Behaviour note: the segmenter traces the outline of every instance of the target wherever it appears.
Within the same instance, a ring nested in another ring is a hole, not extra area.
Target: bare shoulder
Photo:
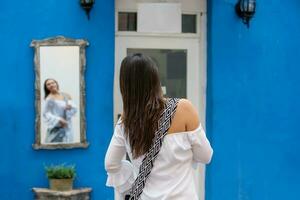
[[[199,118],[197,110],[193,104],[189,100],[185,99],[180,99],[179,103],[178,101],[178,105],[177,109],[179,110],[182,117],[180,117],[184,120],[186,128],[186,131],[191,131],[197,129],[199,125]]]
[[[186,99],[180,99],[178,103],[177,109],[181,112],[179,113],[187,114],[191,113],[195,113],[196,112],[197,114],[197,111],[195,107],[191,102],[192,101],[190,101]]]
[[[72,99],[70,95],[67,93],[63,92],[62,95],[65,96],[70,100]]]
[[[178,103],[178,107],[180,107],[182,109],[193,109],[193,104],[187,99],[180,99]]]

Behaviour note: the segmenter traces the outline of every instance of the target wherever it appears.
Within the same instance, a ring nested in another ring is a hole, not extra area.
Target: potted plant
[[[47,166],[45,168],[47,178],[48,176],[50,188],[52,190],[65,191],[72,190],[73,188],[73,183],[75,176],[76,178],[76,173],[75,166],[73,165],[67,166],[63,164],[59,165],[55,165]]]

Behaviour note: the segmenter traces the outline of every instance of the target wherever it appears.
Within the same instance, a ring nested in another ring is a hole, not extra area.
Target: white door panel
[[[119,76],[120,66],[122,61],[127,55],[127,49],[164,49],[173,50],[178,49],[187,51],[187,78],[186,76],[187,92],[186,90],[187,98],[195,105],[201,116],[201,113],[205,112],[205,108],[202,106],[206,104],[201,103],[205,98],[203,87],[202,80],[200,80],[200,71],[203,71],[204,66],[201,66],[199,56],[200,58],[199,44],[200,42],[198,38],[180,38],[172,37],[168,38],[166,37],[162,38],[157,36],[141,36],[137,37],[125,36],[116,36],[115,41],[115,77],[114,84],[115,82],[114,93],[114,120],[116,124],[119,114],[122,113],[122,100],[119,87]],[[195,167],[195,174],[198,191],[200,199],[204,199],[204,174],[205,168],[202,164]]]
[[[115,0],[116,8],[116,20],[115,51],[115,66],[114,89],[114,122],[116,123],[119,114],[122,113],[122,100],[119,87],[119,74],[121,62],[127,55],[127,49],[158,50],[186,50],[186,98],[192,102],[198,110],[201,123],[205,127],[206,88],[206,0],[165,0],[164,3],[181,3],[181,14],[197,14],[197,33],[188,34],[176,33],[166,33],[163,31],[155,32],[155,30],[150,30],[146,32],[139,32],[139,27],[137,27],[137,32],[122,31],[118,31],[118,12],[138,12],[138,3],[161,3],[161,0]],[[200,200],[204,200],[204,195],[205,165],[194,165],[196,182]],[[115,199],[123,199],[119,196],[115,195]],[[170,27],[165,28],[170,29]]]
[[[116,38],[115,57],[115,76],[114,99],[116,103],[114,109],[114,117],[115,123],[117,119],[117,115],[122,112],[121,95],[119,89],[119,72],[122,59],[126,57],[127,53],[127,49],[173,49],[171,50],[179,49],[183,49],[187,50],[187,97],[196,107],[199,111],[204,109],[200,108],[200,98],[202,92],[202,88],[200,82],[200,72],[199,68],[201,67],[199,61],[199,39],[188,39],[168,38],[144,37],[125,37],[121,36]]]

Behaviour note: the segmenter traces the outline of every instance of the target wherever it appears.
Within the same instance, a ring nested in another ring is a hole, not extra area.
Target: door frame
[[[201,99],[200,77],[200,62],[199,41],[197,37],[184,38],[172,37],[161,38],[163,37],[159,36],[142,36],[138,37],[118,36],[115,39],[115,57],[114,92],[114,122],[116,123],[118,115],[122,109],[121,96],[119,88],[119,74],[121,62],[123,58],[127,55],[127,48],[142,49],[170,49],[174,50],[177,49],[181,49],[187,50],[187,98],[194,104],[198,111],[202,110],[200,103]]]
[[[118,12],[137,12],[134,3],[121,5],[116,5],[115,20],[116,24],[115,31],[115,53],[114,88],[114,125],[117,121],[117,112],[122,109],[122,101],[119,86],[119,74],[121,62],[127,53],[127,48],[156,49],[187,49],[187,97],[195,106],[198,111],[201,124],[205,131],[206,123],[206,103],[207,67],[207,25],[206,0],[200,0],[203,7],[192,10],[186,9],[181,12],[185,14],[197,14],[197,33],[142,33],[136,32],[118,31]],[[195,167],[195,178],[197,185],[200,200],[205,200],[205,165],[201,164]],[[123,4],[123,0],[119,2]]]

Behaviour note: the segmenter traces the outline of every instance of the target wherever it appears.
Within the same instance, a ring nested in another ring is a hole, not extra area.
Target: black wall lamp
[[[239,0],[235,7],[236,12],[239,17],[242,18],[244,24],[246,24],[249,29],[250,20],[254,15],[255,14],[256,6],[256,0]]]
[[[89,16],[90,11],[92,8],[95,2],[95,0],[80,0],[80,4],[81,6],[85,11],[87,15],[88,19],[90,19],[90,14]]]

